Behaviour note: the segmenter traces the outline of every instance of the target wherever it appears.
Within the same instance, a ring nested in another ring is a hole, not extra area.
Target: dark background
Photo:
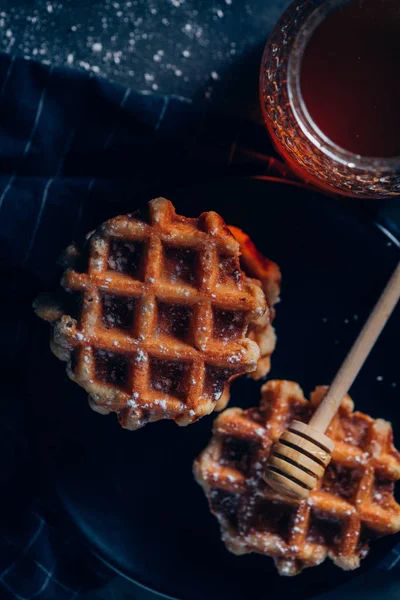
[[[250,109],[248,99],[257,98],[257,78],[262,49],[268,35],[279,16],[289,3],[289,0],[51,0],[2,0],[0,4],[0,49],[8,53],[14,53],[49,64],[70,66],[92,72],[136,89],[165,94],[173,94],[243,112]]]
[[[54,65],[82,69],[133,88],[151,93],[172,94],[185,97],[200,105],[250,118],[256,121],[260,120],[257,85],[259,66],[264,43],[279,16],[289,3],[289,0],[74,0],[2,0],[0,6],[0,50],[12,54]],[[157,598],[118,577],[106,590],[90,595],[91,599],[117,600]],[[372,576],[361,596],[367,600],[383,595],[394,600],[400,596],[391,582],[385,585],[381,578],[375,580]],[[337,591],[323,598],[349,598],[359,592],[359,583],[355,582],[343,593]]]

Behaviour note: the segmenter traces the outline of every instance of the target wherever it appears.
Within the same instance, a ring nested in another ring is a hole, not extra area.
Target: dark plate
[[[237,557],[228,552],[221,541],[216,519],[210,514],[203,491],[193,480],[191,463],[208,442],[214,417],[210,416],[187,428],[180,428],[170,422],[153,424],[133,433],[120,429],[114,416],[102,417],[89,410],[84,391],[65,378],[63,365],[43,349],[45,357],[36,363],[35,378],[51,371],[51,381],[45,384],[44,392],[63,415],[58,435],[63,441],[58,472],[58,490],[64,506],[96,552],[126,576],[164,594],[184,600],[283,598],[296,587],[296,598],[305,598],[339,585],[355,574],[339,570],[328,561],[320,567],[307,570],[294,580],[277,576],[272,560],[254,554]],[[376,225],[364,223],[330,199],[313,191],[289,183],[263,179],[227,179],[207,186],[170,194],[178,210],[189,216],[210,209],[220,212],[228,223],[239,225],[249,234],[263,253],[279,263],[283,274],[282,300],[278,307],[276,322],[278,341],[270,377],[291,379],[299,382],[307,395],[317,384],[328,384],[399,258],[399,250]],[[398,407],[398,346],[400,312],[398,308],[351,390],[358,409],[392,421],[396,432],[400,437],[400,413]],[[247,407],[258,403],[260,384],[242,377],[233,387],[231,405]],[[375,543],[361,570],[368,570],[399,540],[397,536],[389,536]]]

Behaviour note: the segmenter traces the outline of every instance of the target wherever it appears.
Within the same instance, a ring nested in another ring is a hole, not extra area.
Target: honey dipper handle
[[[321,432],[325,431],[339,407],[343,398],[350,388],[378,337],[383,329],[398,301],[400,296],[400,261],[395,270],[347,356],[336,375],[325,397],[310,420],[309,425]]]

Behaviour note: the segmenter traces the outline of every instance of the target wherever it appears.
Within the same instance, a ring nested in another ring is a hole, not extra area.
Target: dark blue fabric
[[[80,72],[49,67],[0,54],[0,246],[2,289],[0,296],[2,395],[0,406],[0,598],[23,600],[38,598],[42,600],[65,600],[78,597],[81,592],[101,586],[112,576],[90,552],[58,504],[50,472],[59,459],[59,440],[55,439],[51,410],[37,410],[41,390],[26,390],[29,338],[35,330],[31,305],[36,293],[53,284],[58,268],[43,268],[42,258],[49,253],[56,258],[69,242],[112,215],[131,210],[138,199],[166,195],[171,188],[226,174],[285,174],[285,167],[275,158],[266,132],[262,128],[227,117],[202,115],[186,99],[143,94]]]

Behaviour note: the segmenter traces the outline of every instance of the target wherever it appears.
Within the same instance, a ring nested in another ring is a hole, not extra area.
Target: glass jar
[[[327,137],[315,123],[308,112],[301,91],[301,66],[306,47],[317,28],[332,11],[349,3],[349,0],[300,0],[296,0],[285,12],[274,29],[267,43],[262,60],[260,80],[260,94],[262,110],[267,126],[278,151],[297,175],[307,182],[334,192],[354,197],[379,198],[400,195],[400,156],[388,157],[363,156],[344,149]],[[392,77],[399,77],[395,72]]]

